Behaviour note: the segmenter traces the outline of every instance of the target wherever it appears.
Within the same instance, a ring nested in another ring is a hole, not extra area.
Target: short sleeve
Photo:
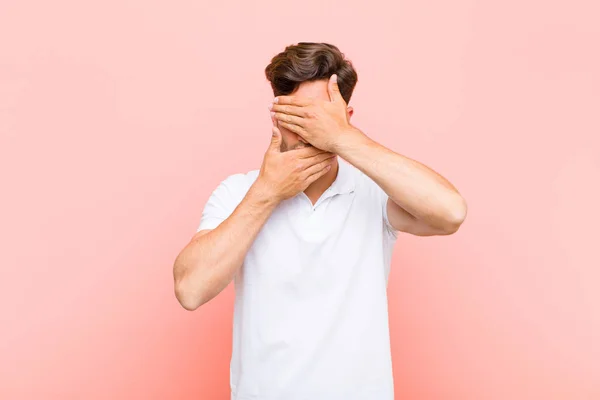
[[[394,228],[389,221],[387,211],[387,202],[389,197],[382,188],[375,184],[377,193],[382,211],[383,221],[384,226],[386,230],[391,236],[394,240],[397,238],[399,231]]]
[[[399,236],[399,231],[392,226],[389,221],[387,211],[387,202],[389,197],[385,191],[371,178],[361,171],[360,174],[362,185],[364,185],[369,197],[369,202],[373,202],[373,208],[378,218],[381,218],[381,228],[386,233],[387,237],[393,241]]]
[[[217,226],[231,215],[243,197],[240,193],[244,187],[245,179],[245,175],[240,173],[231,175],[224,179],[213,191],[205,204],[197,231],[216,228]]]

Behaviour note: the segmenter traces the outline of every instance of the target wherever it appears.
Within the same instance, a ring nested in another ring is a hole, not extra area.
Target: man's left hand
[[[337,75],[333,74],[330,78],[328,83],[329,101],[313,98],[299,98],[295,96],[279,96],[275,98],[271,109],[279,125],[297,134],[316,148],[335,153],[337,147],[345,134],[352,132],[357,129],[350,124],[347,112],[347,105],[340,92],[337,82]]]

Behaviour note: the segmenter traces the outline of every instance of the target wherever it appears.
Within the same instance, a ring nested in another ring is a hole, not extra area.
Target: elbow
[[[181,306],[186,310],[193,311],[200,307],[205,302],[200,295],[186,287],[184,283],[180,282],[176,282],[174,290],[176,298]]]
[[[183,308],[189,311],[193,311],[200,307],[205,301],[204,297],[200,288],[191,285],[188,275],[178,262],[176,262],[174,268],[174,293],[177,300]]]
[[[466,218],[468,209],[467,204],[463,197],[459,196],[457,201],[455,203],[449,210],[445,219],[444,230],[445,234],[449,235],[457,232],[463,223]]]
[[[181,287],[181,285],[175,285],[175,296],[180,305],[185,309],[189,311],[193,311],[202,305],[202,302],[200,301],[187,290]]]

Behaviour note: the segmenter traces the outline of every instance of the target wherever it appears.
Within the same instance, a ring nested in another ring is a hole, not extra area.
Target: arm
[[[175,294],[181,305],[188,310],[193,310],[215,297],[219,293],[229,284],[243,263],[245,256],[258,233],[274,210],[281,201],[289,198],[304,190],[329,170],[336,155],[313,147],[281,152],[281,134],[274,119],[273,134],[270,146],[265,154],[259,175],[244,197],[234,209],[233,200],[227,194],[228,190],[216,190],[205,208],[206,219],[211,221],[210,226],[215,228],[211,230],[205,229],[198,231],[177,257],[173,267]]]
[[[301,136],[314,146],[336,153],[359,169],[373,180],[388,196],[386,207],[389,222],[394,229],[422,236],[453,233],[459,228],[466,216],[467,210],[466,202],[454,187],[444,178],[423,164],[396,153],[373,141],[349,122],[351,112],[340,92],[337,82],[337,75],[332,73],[328,83],[329,101],[315,98],[301,99],[294,96],[277,96],[270,108],[281,125]]]
[[[353,126],[342,135],[334,151],[367,175],[388,195],[387,205],[388,221],[397,230],[421,236],[446,235],[456,232],[466,217],[467,205],[464,199],[450,182],[425,165],[392,151],[371,139],[358,129]]]
[[[194,310],[214,297],[228,285],[242,264],[247,252],[260,230],[271,214],[277,203],[272,196],[268,196],[256,182],[230,216],[214,229],[199,231],[177,257],[173,268],[176,296],[181,305],[188,310]]]

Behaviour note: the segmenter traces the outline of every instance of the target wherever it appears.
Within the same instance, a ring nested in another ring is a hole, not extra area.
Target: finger
[[[288,130],[297,134],[303,137],[306,132],[305,131],[303,127],[295,124],[286,122],[285,121],[277,120],[278,126],[288,129]]]
[[[306,175],[304,176],[309,176],[319,171],[329,165],[333,165],[333,159],[329,158],[328,158],[312,165],[306,168],[303,173]]]
[[[331,102],[344,102],[343,98],[339,89],[339,87],[337,81],[337,74],[333,74],[330,78],[328,84],[328,92]]]
[[[285,104],[300,106],[306,106],[310,104],[311,103],[311,99],[305,98],[301,98],[294,96],[278,96],[274,98],[273,103],[282,105]]]
[[[321,153],[314,156],[307,158],[303,161],[307,167],[307,168],[311,166],[327,160],[332,161],[336,156],[336,154],[330,153]]]
[[[273,126],[272,129],[272,136],[268,151],[271,151],[279,153],[281,148],[281,133],[279,129],[275,126]]]
[[[318,179],[330,170],[332,166],[330,161],[324,161],[306,170],[306,172],[310,174],[305,178],[305,182],[309,185]]]
[[[287,114],[279,112],[275,112],[274,115],[278,122],[284,122],[297,125],[303,127],[305,126],[305,122],[306,122],[304,118],[294,115]]]
[[[325,153],[330,153],[326,151],[312,146],[310,147],[305,147],[301,148],[293,149],[291,154],[298,158],[309,158],[318,154]]]
[[[307,117],[307,109],[308,108],[294,105],[287,105],[273,104],[271,111],[274,112],[285,113],[283,114],[293,115],[301,117]]]

